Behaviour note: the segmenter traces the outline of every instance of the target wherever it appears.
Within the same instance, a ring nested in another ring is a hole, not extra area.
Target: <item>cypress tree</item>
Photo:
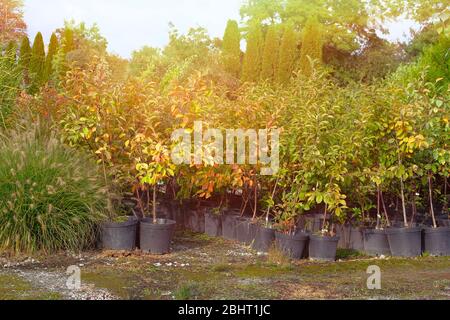
[[[238,24],[235,20],[229,20],[227,25],[223,39],[222,52],[222,60],[225,70],[234,76],[238,78],[241,70],[241,53],[240,44],[241,38],[239,29]]]
[[[39,31],[35,38],[33,45],[31,54],[30,67],[30,71],[32,79],[32,85],[30,89],[30,93],[35,93],[43,83],[45,67],[45,48],[43,39],[42,35]]]
[[[262,57],[262,61],[261,80],[268,80],[273,81],[275,77],[277,69],[278,64],[279,52],[279,46],[280,44],[278,31],[275,25],[271,25],[268,29],[265,40],[263,56]]]
[[[260,78],[261,68],[262,52],[263,42],[262,38],[263,38],[260,26],[256,24],[250,28],[247,38],[247,49],[244,58],[242,74],[242,81],[247,82],[257,82]]]
[[[297,55],[297,39],[293,24],[290,23],[286,25],[281,43],[280,50],[278,67],[277,76],[277,81],[282,84],[288,83],[291,77],[294,70],[295,62]]]
[[[53,61],[54,57],[58,51],[58,40],[55,34],[56,33],[53,33],[50,40],[48,51],[45,63],[45,67],[44,80],[46,82],[50,80],[52,76],[53,72]]]
[[[310,18],[307,23],[303,32],[301,53],[300,57],[299,68],[302,73],[307,76],[311,75],[313,71],[311,62],[317,63],[321,64],[323,57],[323,46],[322,33],[320,25],[316,18]]]
[[[25,86],[29,85],[30,81],[29,75],[29,71],[31,58],[31,48],[29,38],[26,36],[24,36],[21,43],[20,47],[19,60],[19,64],[21,69],[23,73],[23,79]]]
[[[63,79],[65,75],[68,70],[67,59],[67,54],[75,49],[74,40],[74,31],[69,27],[65,27],[60,46],[56,55],[54,59],[54,66],[53,64],[54,71],[57,81]]]
[[[19,60],[19,64],[20,64],[23,71],[28,71],[30,63],[31,55],[31,48],[29,38],[26,36],[24,36],[21,43],[20,47]]]

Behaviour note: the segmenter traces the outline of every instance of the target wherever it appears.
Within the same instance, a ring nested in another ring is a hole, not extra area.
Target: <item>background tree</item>
[[[242,81],[247,82],[256,82],[260,79],[261,67],[262,54],[263,42],[263,38],[260,26],[256,24],[250,28],[247,37],[247,49],[244,58],[242,74]]]
[[[0,0],[0,45],[4,45],[11,41],[16,41],[26,34],[26,29],[27,27],[23,19],[23,9],[22,11],[23,4],[23,0]]]
[[[262,60],[262,66],[261,77],[263,80],[267,80],[274,81],[275,77],[279,60],[279,54],[280,40],[278,31],[276,25],[271,25],[268,29],[265,40],[264,49]]]
[[[29,38],[25,35],[22,39],[20,46],[19,59],[19,65],[23,74],[23,79],[26,86],[29,82],[29,71],[31,56],[31,48]]]
[[[152,72],[156,70],[156,67],[161,58],[161,51],[159,48],[155,48],[147,46],[145,46],[138,51],[133,51],[131,59],[129,64],[130,74],[133,76],[139,76],[146,72]]]
[[[53,65],[53,60],[58,50],[58,46],[59,46],[57,37],[55,33],[52,33],[48,49],[47,58],[46,56],[45,64],[44,81],[46,82],[50,80],[52,76],[54,70]]]
[[[238,24],[235,20],[229,20],[227,25],[223,39],[222,50],[222,58],[225,70],[234,76],[239,77],[241,69],[241,51],[240,47],[241,37]]]
[[[35,93],[43,83],[45,70],[45,57],[46,59],[45,51],[45,47],[42,35],[39,31],[35,38],[32,49],[30,63],[30,72],[32,80],[30,91],[31,93]]]
[[[299,65],[300,70],[303,74],[307,76],[311,75],[313,66],[312,63],[322,63],[323,51],[323,46],[321,26],[315,18],[311,18],[306,25],[303,32],[302,43]]]
[[[285,26],[284,33],[281,43],[280,50],[278,67],[277,76],[277,82],[284,84],[288,83],[292,75],[294,69],[295,61],[298,55],[297,35],[296,35],[293,24],[290,23]]]

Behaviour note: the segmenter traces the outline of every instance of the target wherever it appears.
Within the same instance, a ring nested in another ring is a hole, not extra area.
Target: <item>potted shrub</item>
[[[424,247],[425,251],[433,255],[438,256],[445,256],[450,255],[450,227],[443,225],[439,226],[436,218],[435,213],[433,202],[433,193],[432,182],[433,176],[432,172],[429,172],[427,178],[430,203],[430,210],[432,218],[432,226],[424,229]],[[440,163],[446,163],[445,160]]]
[[[434,196],[433,191],[433,181],[435,177],[441,177],[444,183],[443,202],[443,209],[448,210],[447,186],[449,173],[450,153],[448,149],[449,135],[450,134],[448,125],[445,120],[446,108],[445,98],[438,95],[434,96],[434,90],[431,90],[429,94],[424,95],[422,102],[433,108],[426,114],[425,121],[427,122],[426,129],[426,136],[428,137],[429,147],[425,150],[419,156],[427,162],[424,169],[429,198],[430,210],[432,221],[432,226],[424,229],[424,247],[425,251],[433,255],[440,256],[450,255],[450,226],[448,223],[448,219],[438,220],[436,216],[433,201]]]
[[[269,200],[267,200],[267,209],[264,221],[257,221],[252,223],[254,235],[254,240],[252,244],[252,248],[257,251],[266,253],[270,250],[274,243],[276,238],[276,231],[272,222],[270,218],[270,214],[272,209],[275,205],[274,199],[280,179],[278,176],[274,186]]]
[[[415,227],[414,218],[414,214],[411,215],[411,219],[409,222],[407,211],[405,192],[405,180],[414,176],[417,172],[419,168],[415,164],[406,162],[405,159],[411,159],[416,151],[428,147],[428,144],[423,135],[417,134],[414,130],[414,118],[417,117],[416,110],[410,106],[402,106],[399,111],[399,115],[394,116],[391,135],[394,136],[388,142],[392,150],[385,153],[385,162],[390,164],[389,173],[400,182],[400,195],[403,218],[403,226],[399,227],[392,227],[386,230],[392,255],[403,257],[416,257],[422,255],[422,227]]]
[[[135,250],[138,225],[139,221],[137,216],[127,216],[125,211],[123,215],[112,215],[110,212],[110,217],[108,222],[103,222],[100,227],[101,245],[102,249],[108,250],[129,251]],[[133,207],[134,202],[130,200],[123,201],[125,207],[129,210],[134,212]],[[130,203],[130,205],[126,204]]]
[[[329,210],[334,213],[337,217],[341,216],[346,205],[345,196],[341,194],[340,187],[332,182],[326,185],[326,192],[322,193],[316,190],[316,191],[310,194],[310,198],[314,198],[317,203],[319,204],[323,202],[325,203],[323,228],[320,233],[313,234],[310,236],[309,255],[311,260],[326,261],[336,261],[336,255],[339,238],[336,234],[334,228],[327,219]]]
[[[297,229],[297,222],[296,224],[297,215],[296,213],[288,210],[283,210],[277,214],[276,223],[275,243],[277,248],[287,255],[289,257],[293,259],[302,259],[305,255],[306,250],[309,238],[308,234]]]
[[[168,178],[174,175],[174,165],[171,161],[168,148],[164,146],[160,143],[156,143],[151,139],[138,135],[132,143],[132,147],[136,154],[136,163],[137,176],[140,182],[135,189],[149,193],[149,189],[152,188],[152,212],[151,217],[145,217],[140,224],[140,249],[145,252],[149,252],[153,254],[165,254],[170,252],[170,245],[174,235],[176,221],[165,219],[158,219],[157,214],[157,187],[161,184]],[[143,211],[145,210],[140,198],[140,205]],[[146,201],[150,201],[150,196],[148,196]]]
[[[377,187],[377,211],[376,224],[375,228],[366,228],[364,231],[364,250],[368,255],[379,256],[383,255],[386,256],[391,255],[390,245],[388,239],[386,232],[386,228],[391,227],[390,221],[387,212],[382,193],[380,184]],[[381,203],[383,207],[384,217],[381,214]]]

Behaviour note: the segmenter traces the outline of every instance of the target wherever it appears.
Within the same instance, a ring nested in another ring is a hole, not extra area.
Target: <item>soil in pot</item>
[[[218,237],[222,236],[222,216],[220,215],[210,213],[206,213],[205,216],[205,233],[209,236],[214,237]]]
[[[276,231],[276,247],[286,254],[290,258],[299,260],[304,257],[305,250],[307,246],[309,237],[306,233],[298,233],[294,235],[284,234]]]
[[[261,226],[257,226],[256,229],[256,235],[255,240],[253,243],[253,249],[259,252],[269,252],[275,240],[275,230],[270,228],[268,228]]]
[[[362,252],[364,251],[364,242],[363,229],[359,227],[351,227],[350,232],[350,238],[349,249],[351,249]]]
[[[418,227],[412,228],[391,228],[386,230],[391,251],[392,255],[396,257],[416,257],[422,255],[422,228]]]
[[[364,232],[364,243],[365,253],[372,256],[383,256],[381,255],[387,256],[391,255],[391,252],[387,235],[385,230],[370,229],[366,229]]]
[[[424,250],[430,254],[434,256],[450,256],[450,227],[440,227],[438,228],[425,228],[424,233]]]
[[[337,245],[339,241],[339,237],[332,237],[317,235],[310,235],[309,255],[311,260],[324,261],[335,261],[336,259]]]
[[[141,221],[140,226],[140,247],[142,251],[151,253],[152,254],[166,254],[170,252],[170,248],[176,226],[176,222],[172,220],[158,219],[156,224],[152,218],[146,218]]]
[[[136,239],[138,223],[139,223],[137,219],[133,217],[130,217],[129,220],[121,223],[103,223],[101,226],[101,247],[105,250],[132,251],[136,248]]]
[[[234,212],[229,213],[227,212],[222,218],[222,237],[228,240],[236,240],[237,236],[237,229],[236,231],[237,225],[237,220],[239,217],[238,215],[234,214]]]

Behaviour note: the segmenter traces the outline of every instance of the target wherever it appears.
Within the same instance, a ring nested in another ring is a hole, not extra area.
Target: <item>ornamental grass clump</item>
[[[16,253],[34,253],[40,251],[47,253],[63,250],[81,250],[93,244],[95,239],[96,224],[102,219],[106,206],[106,190],[105,183],[91,159],[61,144],[55,135],[36,123],[25,129],[12,130],[0,136],[0,249]]]

